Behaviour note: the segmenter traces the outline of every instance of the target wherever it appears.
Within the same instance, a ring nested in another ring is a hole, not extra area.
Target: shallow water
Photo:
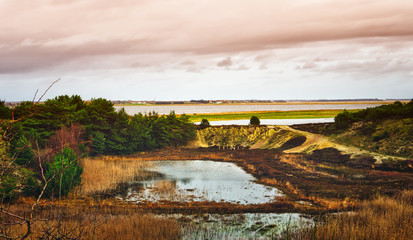
[[[304,216],[296,213],[246,213],[242,214],[215,214],[185,215],[175,214],[167,216],[177,219],[181,223],[182,235],[182,239],[255,239],[268,239],[283,238],[287,231],[293,232],[301,228],[310,227],[313,223],[313,219]]]
[[[283,194],[277,189],[259,184],[254,182],[255,178],[233,163],[197,160],[191,161],[153,161],[151,165],[146,170],[154,173],[152,178],[147,180],[131,182],[126,196],[120,197],[124,200],[134,202],[152,201],[153,202],[165,200],[174,201],[205,201],[228,202],[242,204],[251,204],[266,203],[274,201],[274,198]]]
[[[176,114],[190,114],[211,113],[234,112],[266,111],[281,111],[304,110],[316,110],[339,109],[363,109],[369,107],[374,107],[382,104],[255,104],[244,104],[246,105],[238,104],[221,104],[199,105],[192,105],[147,105],[127,106],[123,106],[127,114],[132,115],[140,113],[149,113],[154,111],[160,114],[168,114],[172,111],[175,111]],[[119,110],[122,106],[116,106],[115,108]]]

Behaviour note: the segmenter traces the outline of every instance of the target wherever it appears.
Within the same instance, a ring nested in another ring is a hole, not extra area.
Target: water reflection
[[[172,217],[181,222],[182,232],[182,239],[236,239],[284,239],[283,233],[290,232],[294,232],[302,228],[310,227],[314,223],[312,219],[296,213],[284,213],[280,214],[274,213],[247,213],[243,214],[214,214],[192,215],[184,215],[176,214],[167,216]]]
[[[247,173],[239,167],[232,163],[196,160],[192,161],[154,161],[147,170],[156,173],[150,178],[143,180],[130,183],[132,185],[139,184],[139,188],[133,187],[129,188],[126,196],[120,197],[125,200],[134,202],[171,200],[172,201],[205,201],[228,202],[242,204],[252,204],[265,203],[274,201],[274,197],[283,195],[280,191],[274,188],[255,183],[253,176]]]

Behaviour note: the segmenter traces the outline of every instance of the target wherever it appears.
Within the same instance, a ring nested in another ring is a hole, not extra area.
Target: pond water
[[[160,114],[168,114],[173,110],[177,114],[190,114],[211,113],[234,112],[266,111],[281,111],[304,110],[316,110],[339,109],[364,109],[364,108],[377,106],[382,104],[357,103],[351,104],[335,104],[329,103],[331,104],[206,104],[194,105],[196,104],[180,105],[147,105],[125,106],[114,106],[118,110],[124,107],[126,112],[130,115],[133,115],[139,113],[149,113],[154,111]]]
[[[215,214],[185,215],[175,214],[167,216],[177,219],[181,223],[182,235],[182,239],[253,239],[283,239],[287,231],[292,232],[302,228],[310,227],[314,223],[313,219],[306,216],[295,213],[245,213],[243,214]]]
[[[274,201],[275,197],[283,195],[278,189],[258,184],[254,182],[255,178],[233,163],[202,160],[194,160],[190,161],[152,161],[150,166],[144,170],[151,172],[151,177],[141,181],[130,182],[128,192],[123,196],[119,197],[124,200],[137,203],[147,201],[153,202],[166,200],[171,201],[182,201],[186,202],[193,201],[204,201],[227,202],[241,204],[251,204],[266,203]]]
[[[260,119],[260,124],[263,125],[291,125],[299,124],[320,123],[329,123],[334,122],[334,118],[316,118],[312,119]],[[209,121],[210,125],[214,126],[231,125],[249,125],[250,121],[249,119],[243,119],[239,120],[235,120],[215,121]],[[194,124],[200,124],[200,122],[198,122]]]

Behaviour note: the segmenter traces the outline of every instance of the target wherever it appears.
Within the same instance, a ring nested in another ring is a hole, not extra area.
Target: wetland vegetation
[[[205,122],[204,127],[194,126],[192,116],[211,121],[210,115],[159,115],[154,113],[129,116],[122,110],[117,112],[109,100],[95,99],[87,103],[78,96],[61,96],[41,103],[24,102],[12,109],[0,104],[2,136],[0,140],[1,176],[0,238],[89,239],[164,239],[217,239],[221,238],[288,239],[406,239],[413,234],[412,186],[413,188],[411,102],[394,104],[360,111],[346,111],[337,115],[335,123],[288,126],[211,126]],[[336,110],[280,112],[267,113],[269,117],[336,116]],[[227,186],[214,183],[224,180],[234,183]],[[225,193],[212,198],[206,197],[219,192]],[[191,198],[182,201],[182,192]],[[203,184],[217,187],[207,190]],[[244,189],[248,199],[240,197]],[[240,184],[239,191],[234,189],[234,184]],[[241,193],[232,199],[234,191]],[[251,201],[257,196],[261,201]],[[261,118],[259,113],[252,114]]]

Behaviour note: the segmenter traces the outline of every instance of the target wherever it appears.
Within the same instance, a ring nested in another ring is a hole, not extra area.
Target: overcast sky
[[[77,94],[86,99],[101,97],[117,100],[262,99],[330,99],[353,98],[413,98],[413,1],[407,0],[181,0],[0,0],[0,99],[8,101],[32,99],[36,89],[45,90],[49,84],[58,78],[62,79],[48,92],[47,99],[62,94]]]

